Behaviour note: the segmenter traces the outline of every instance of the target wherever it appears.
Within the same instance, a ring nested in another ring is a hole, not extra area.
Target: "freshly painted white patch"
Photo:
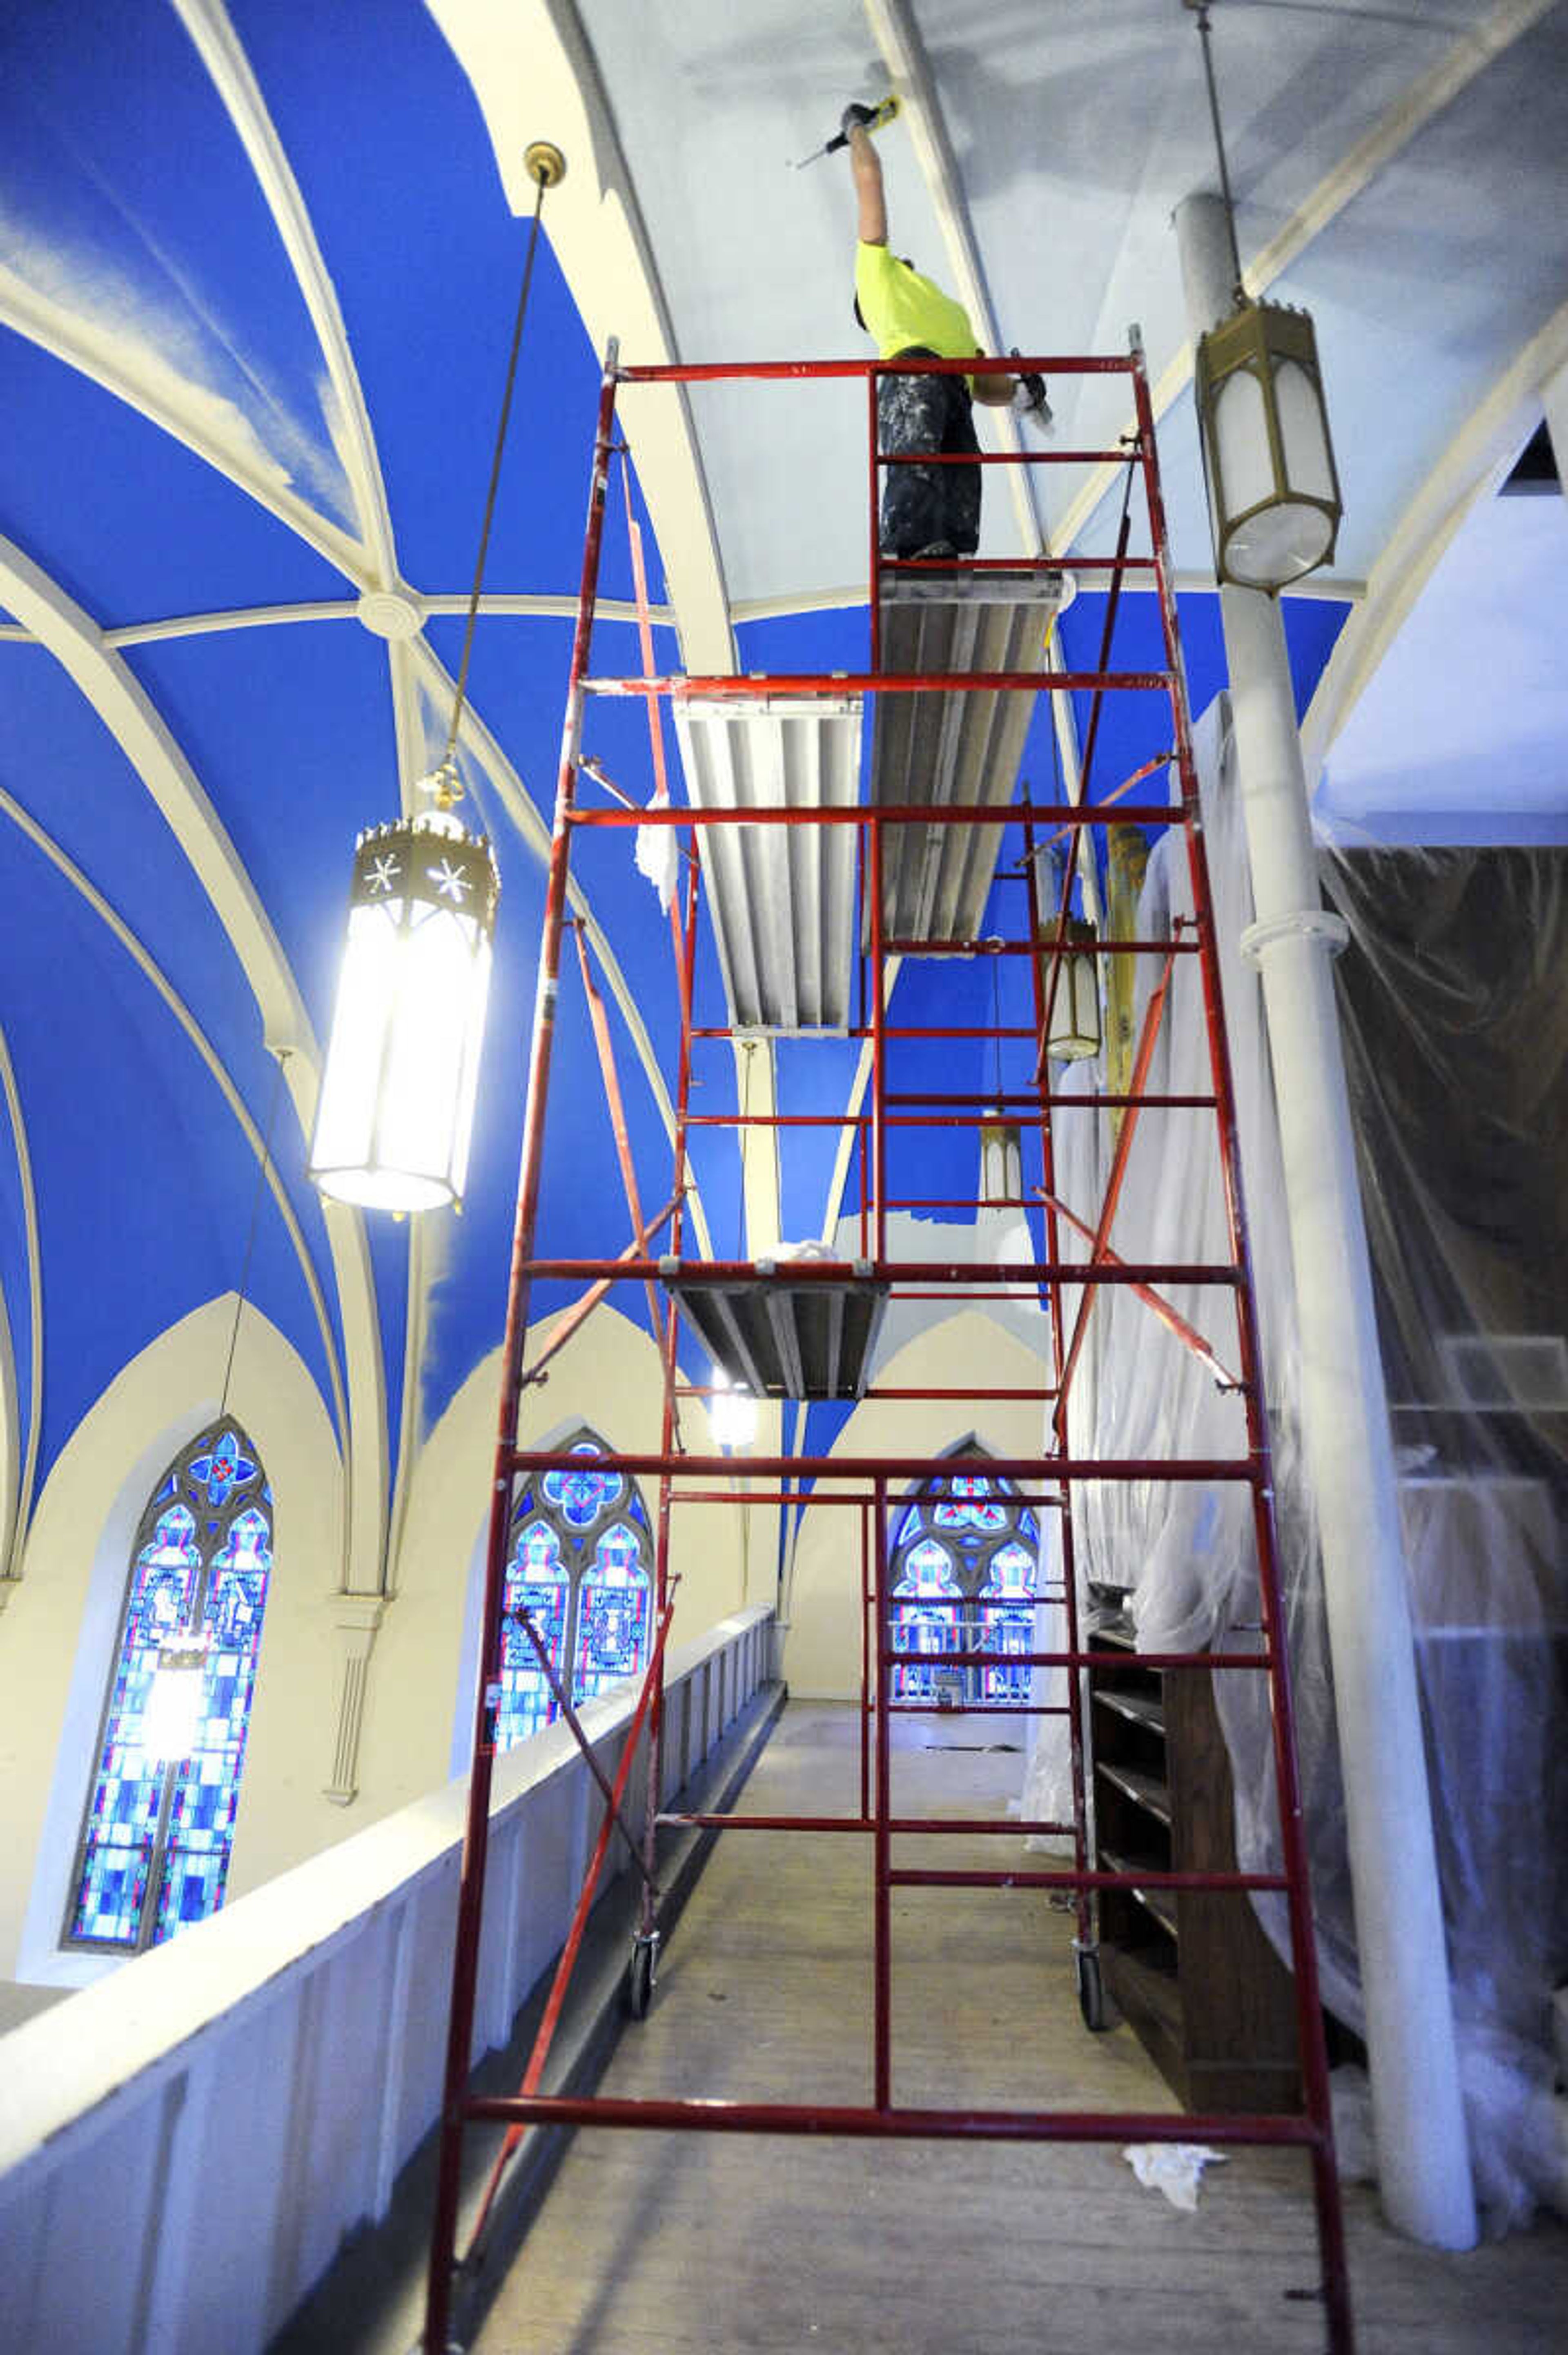
[[[317,390],[331,444],[350,493],[355,531],[367,547],[376,580],[384,587],[396,581],[398,569],[389,506],[372,429],[336,294],[321,253],[306,205],[223,0],[172,0],[225,105],[262,190],[316,334],[327,372]]]
[[[166,291],[156,294],[108,259],[39,235],[11,211],[0,211],[0,318],[139,409],[275,509],[302,502],[351,541],[357,538],[349,485],[335,444],[330,387],[321,378],[315,387],[325,433],[301,421],[263,378],[213,307],[203,301],[190,279],[159,256]]]

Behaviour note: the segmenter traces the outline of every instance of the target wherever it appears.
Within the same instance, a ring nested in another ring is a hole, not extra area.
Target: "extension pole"
[[[1330,961],[1345,935],[1320,902],[1300,744],[1280,607],[1265,593],[1225,585],[1221,599],[1255,920],[1242,946],[1261,975],[1275,1080],[1301,1348],[1303,1433],[1319,1527],[1381,2200],[1391,2223],[1426,2244],[1459,2249],[1475,2244],[1477,2223],[1461,2098],[1392,1454]],[[1234,273],[1226,209],[1218,196],[1189,197],[1175,217],[1193,341],[1232,311]]]

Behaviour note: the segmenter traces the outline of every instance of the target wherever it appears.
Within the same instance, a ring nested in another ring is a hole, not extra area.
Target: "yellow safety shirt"
[[[864,323],[885,360],[921,346],[941,357],[958,358],[978,353],[980,348],[965,308],[929,279],[892,254],[885,245],[859,242],[856,250],[856,293]],[[964,378],[972,395],[973,378]]]

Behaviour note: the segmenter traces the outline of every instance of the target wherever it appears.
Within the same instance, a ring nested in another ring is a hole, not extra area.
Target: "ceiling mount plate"
[[[525,167],[531,180],[539,186],[551,187],[559,184],[565,175],[566,165],[562,152],[552,143],[546,141],[535,141],[525,150]]]

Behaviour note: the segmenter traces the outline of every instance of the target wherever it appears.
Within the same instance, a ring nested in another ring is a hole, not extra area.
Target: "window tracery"
[[[223,1902],[272,1554],[272,1496],[255,1449],[238,1425],[226,1420],[194,1439],[169,1467],[143,1513],[134,1546],[117,1650],[78,1855],[64,1943],[131,1954],[167,1939],[187,1923],[215,1913]],[[200,1697],[191,1754],[178,1760],[154,1754],[146,1742],[148,1712],[163,1648],[179,1640],[206,1646],[199,1668]]]
[[[651,1626],[653,1547],[646,1514],[634,1484],[596,1460],[603,1444],[587,1431],[570,1446],[573,1463],[522,1485],[513,1508],[513,1540],[503,1595],[501,1702],[496,1722],[497,1747],[508,1748],[560,1714],[547,1675],[522,1619],[526,1611],[575,1706],[646,1663]]]
[[[930,1656],[967,1652],[1025,1654],[1030,1649],[1038,1578],[1039,1530],[1034,1512],[1019,1499],[1012,1484],[1000,1476],[956,1474],[939,1477],[906,1502],[897,1520],[890,1568],[890,1631],[892,1646],[901,1657],[892,1672],[891,1697],[905,1701],[933,1702],[957,1680],[957,1696],[969,1705],[1022,1707],[1029,1701],[1031,1670],[1024,1661],[972,1668],[937,1666]],[[970,1439],[961,1452],[975,1452]]]

